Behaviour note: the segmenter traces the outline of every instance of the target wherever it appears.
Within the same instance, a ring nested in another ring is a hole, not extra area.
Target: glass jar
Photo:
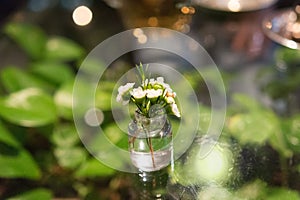
[[[173,150],[172,141],[172,130],[171,125],[166,114],[164,113],[158,113],[152,117],[147,117],[136,110],[133,120],[129,123],[128,130],[128,138],[130,157],[133,165],[141,171],[147,172],[156,171],[161,169],[169,165],[172,160],[172,154]]]

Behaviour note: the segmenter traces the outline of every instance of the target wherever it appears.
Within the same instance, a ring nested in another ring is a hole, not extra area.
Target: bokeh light
[[[200,158],[200,156],[196,155],[194,163],[194,170],[193,170],[201,180],[208,180],[218,182],[222,182],[227,180],[230,169],[233,167],[233,159],[231,151],[227,148],[225,147],[221,147],[218,143],[205,158]]]
[[[73,18],[74,23],[80,26],[85,26],[87,25],[92,21],[93,15],[92,11],[87,7],[85,6],[80,6],[76,8],[73,12],[72,18]]]

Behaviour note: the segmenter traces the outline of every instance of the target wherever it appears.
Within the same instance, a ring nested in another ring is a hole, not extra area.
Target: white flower
[[[141,99],[145,97],[146,95],[146,91],[143,90],[142,87],[137,87],[139,88],[135,88],[129,93],[136,99]]]
[[[123,105],[127,104],[130,102],[134,103],[138,107],[139,111],[143,113],[145,116],[149,116],[150,107],[157,104],[161,106],[166,110],[167,114],[172,114],[178,117],[182,116],[177,106],[175,101],[176,93],[172,91],[170,85],[164,82],[164,77],[148,78],[147,80],[141,65],[139,70],[141,81],[142,81],[141,85],[134,88],[135,83],[128,83],[118,88],[118,94],[116,100],[123,103]]]
[[[175,101],[173,97],[166,97],[165,99],[168,104],[172,104],[176,102]]]
[[[117,103],[118,102],[121,102],[122,101],[122,97],[119,93],[116,98]]]
[[[171,103],[171,108],[174,115],[178,117],[180,117],[180,113],[178,109],[177,104],[173,103],[172,105]]]
[[[162,84],[163,86],[164,82],[164,78],[162,77],[157,77],[157,83]]]
[[[167,92],[172,93],[173,92],[170,86],[168,85],[170,84],[164,83],[163,82],[163,86]]]
[[[156,84],[155,78],[154,80],[152,77],[149,81],[149,84],[153,85]]]
[[[126,83],[125,85],[121,86],[118,88],[118,92],[121,96],[126,93],[131,89],[132,89],[135,84],[136,83]]]
[[[118,90],[118,94],[116,98],[117,102],[122,102],[123,105],[125,105],[129,103],[129,97],[130,99],[129,93],[130,89],[131,91],[132,89],[135,84],[136,83],[127,83],[124,85],[119,87]]]
[[[147,97],[151,99],[152,98],[157,98],[162,95],[163,91],[162,89],[156,89],[158,90],[152,89],[148,89],[147,91],[146,89]]]

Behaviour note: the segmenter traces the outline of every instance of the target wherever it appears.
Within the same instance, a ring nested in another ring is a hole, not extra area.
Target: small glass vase
[[[167,166],[171,163],[173,154],[172,135],[172,128],[167,116],[164,112],[160,112],[152,117],[147,117],[136,110],[134,118],[129,124],[128,129],[128,140],[129,146],[130,156],[132,163],[139,171],[148,172],[157,171]]]

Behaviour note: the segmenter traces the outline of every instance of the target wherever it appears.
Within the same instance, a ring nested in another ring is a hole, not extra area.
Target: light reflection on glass
[[[298,45],[295,41],[289,40],[287,41],[286,42],[286,46],[290,47],[292,49],[297,49]]]
[[[272,29],[272,23],[271,22],[267,22],[266,25],[265,25],[267,29]]]
[[[183,6],[181,9],[181,12],[184,14],[189,14],[189,8],[187,6]]]
[[[73,12],[73,15],[72,15],[74,23],[80,26],[84,26],[90,23],[93,17],[92,11],[87,7],[85,6],[81,6],[77,7]]]
[[[190,6],[191,7],[184,6],[181,8],[181,12],[184,14],[194,14],[195,12],[195,8]]]
[[[240,11],[241,7],[239,0],[230,0],[227,5],[229,10],[235,12],[236,12]]]
[[[143,44],[145,44],[146,43],[148,39],[146,35],[144,34],[143,30],[139,28],[135,28],[133,31],[134,38],[135,37],[136,37],[138,41],[138,43]]]
[[[174,23],[173,28],[173,29],[181,32],[186,33],[190,32],[190,25],[188,23],[187,19],[183,17],[182,18],[178,17],[180,18]]]
[[[138,37],[138,42],[141,44],[145,44],[146,43],[148,39],[146,35],[143,34]]]
[[[133,30],[133,35],[137,38],[142,35],[143,35],[143,30],[141,28],[137,28]]]

